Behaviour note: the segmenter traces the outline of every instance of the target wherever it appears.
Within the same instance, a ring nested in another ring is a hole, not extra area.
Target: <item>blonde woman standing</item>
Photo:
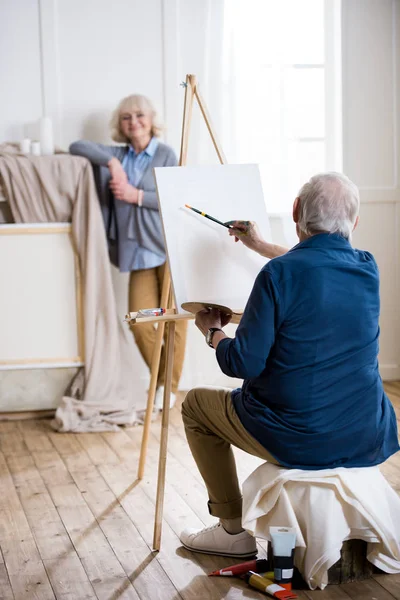
[[[176,166],[177,160],[173,149],[158,139],[161,129],[157,122],[157,115],[149,99],[141,95],[131,95],[122,100],[114,112],[110,123],[112,140],[124,145],[107,146],[88,141],[78,141],[70,145],[70,154],[86,157],[92,163],[106,231],[111,262],[122,272],[130,272],[128,302],[129,311],[159,306],[166,259],[163,236],[153,173],[153,167]],[[186,323],[177,321],[172,387],[171,406],[175,401],[175,396],[182,370],[186,339]],[[155,327],[151,324],[143,324],[132,329],[139,351],[150,369],[155,340]],[[165,352],[163,346],[158,380],[155,407],[161,409],[164,383]]]

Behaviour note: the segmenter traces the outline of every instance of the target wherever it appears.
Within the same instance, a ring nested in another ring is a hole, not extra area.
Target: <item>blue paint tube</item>
[[[291,591],[294,563],[294,556],[296,537],[296,532],[295,528],[285,527],[270,527],[270,535],[273,554],[274,576],[274,581],[286,589]]]

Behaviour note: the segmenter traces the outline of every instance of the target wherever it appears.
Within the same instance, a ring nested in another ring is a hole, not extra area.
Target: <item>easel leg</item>
[[[165,381],[163,404],[162,425],[159,460],[157,489],[156,508],[153,542],[154,549],[159,550],[161,542],[161,532],[163,511],[166,465],[170,401],[175,333],[175,322],[171,321],[168,329]],[[187,75],[186,82],[181,143],[179,166],[186,165],[189,133],[190,129],[194,96],[194,91],[196,83],[196,78],[191,75]],[[168,279],[170,285],[170,276],[168,271]],[[168,306],[172,306],[172,298]],[[156,368],[158,374],[159,361]]]
[[[148,442],[152,415],[156,390],[164,331],[164,323],[159,323],[157,330],[156,337],[151,366],[151,376],[145,417],[139,462],[138,477],[139,480],[143,479],[145,466]],[[181,146],[179,164],[181,166],[186,164],[188,141],[194,97],[194,91],[196,83],[196,78],[192,75],[188,75],[186,79],[186,84],[184,106],[182,129]],[[173,305],[168,302],[171,282],[169,270],[166,265],[164,276],[161,300],[161,307],[169,307]]]
[[[162,427],[160,445],[155,523],[154,527],[153,546],[155,550],[160,550],[165,482],[167,451],[169,416],[175,334],[175,321],[170,321],[168,333],[166,363],[164,396],[163,401]],[[194,97],[196,97],[221,163],[226,163],[225,157],[214,133],[207,110],[197,87],[196,76],[187,74],[186,83],[183,120],[180,157],[179,162],[180,166],[186,165],[189,133],[191,122]],[[151,417],[154,401],[154,393],[151,398],[149,390],[148,409],[146,415],[147,428],[146,441],[144,432],[143,437],[139,473],[143,476],[145,458]],[[160,362],[158,357],[152,365],[152,383],[155,391],[154,377],[156,382]],[[161,352],[162,334],[159,348],[157,345],[157,352]],[[168,271],[168,290],[170,288],[170,276]],[[172,298],[167,306],[172,307]]]
[[[153,410],[160,362],[162,345],[164,333],[165,323],[161,321],[157,326],[156,336],[151,365],[151,375],[148,396],[145,419],[144,423],[139,462],[138,475],[139,480],[143,479],[145,466],[150,429],[151,421]],[[161,299],[161,307],[166,307],[169,298],[170,288],[170,276],[168,267],[166,264],[164,275]]]
[[[221,164],[227,164],[226,158],[221,146],[218,141],[216,135],[214,134],[214,130],[208,110],[204,102],[199,90],[198,86],[196,85],[194,93],[208,130],[210,134],[214,147],[216,151]]]
[[[188,141],[191,122],[194,97],[194,92],[196,84],[196,79],[194,75],[188,75],[186,78],[186,84],[184,106],[182,128],[181,145],[179,162],[179,166],[185,166],[187,161]]]
[[[159,456],[158,477],[155,520],[153,542],[153,547],[156,551],[160,549],[163,511],[164,496],[166,469],[167,449],[171,390],[174,354],[175,328],[175,321],[171,321],[169,324],[167,342],[167,349],[165,375],[165,383],[163,403],[162,424],[160,446]]]

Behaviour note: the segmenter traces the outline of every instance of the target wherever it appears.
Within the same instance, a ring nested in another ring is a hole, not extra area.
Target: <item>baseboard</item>
[[[400,365],[398,364],[380,364],[379,366],[379,370],[383,381],[391,381],[400,380]]]
[[[31,410],[29,411],[3,412],[0,412],[0,421],[10,421],[25,420],[34,419],[49,418],[53,418],[55,414],[55,410]]]

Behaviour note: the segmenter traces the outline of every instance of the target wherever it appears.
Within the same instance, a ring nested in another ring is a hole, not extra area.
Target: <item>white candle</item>
[[[30,152],[31,146],[31,140],[28,138],[24,138],[20,143],[20,151],[25,154],[27,154]]]
[[[40,119],[40,137],[41,153],[44,155],[50,155],[54,153],[54,148],[53,133],[52,122],[49,117],[44,117]]]
[[[40,156],[41,154],[41,146],[39,141],[32,141],[31,146],[31,154],[36,156]]]

